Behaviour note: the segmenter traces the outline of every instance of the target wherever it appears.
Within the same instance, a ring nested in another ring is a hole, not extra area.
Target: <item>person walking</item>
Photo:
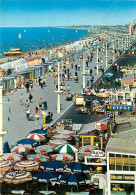
[[[39,76],[38,83],[39,81],[39,87],[41,84],[41,78]]]
[[[33,98],[32,94],[30,92],[29,95],[29,97],[28,97],[31,104],[31,101]]]
[[[40,84],[42,90],[43,88],[43,80],[41,78]]]
[[[40,98],[39,105],[40,111],[42,108],[42,103],[43,105],[42,98]]]
[[[32,93],[33,86],[33,82],[34,81],[30,80],[30,85],[31,91]]]
[[[67,89],[67,93],[70,94],[70,86],[68,84]]]
[[[25,104],[26,109],[29,108],[30,105],[27,98]]]
[[[26,119],[29,120],[30,113],[30,109],[28,107],[26,110]]]
[[[39,111],[37,106],[36,105],[35,112],[35,116],[36,120],[39,120]]]
[[[25,86],[26,88],[26,92],[29,93],[29,85],[30,87],[29,82],[27,82]]]
[[[20,99],[20,103],[22,107],[23,104],[23,94],[21,92]]]

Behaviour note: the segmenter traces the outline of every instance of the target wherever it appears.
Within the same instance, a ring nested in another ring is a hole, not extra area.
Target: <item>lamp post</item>
[[[107,53],[107,41],[106,43],[106,48],[105,55],[106,67],[107,67],[108,56]]]
[[[123,43],[123,35],[122,38],[122,44],[121,47],[123,51],[123,46],[124,48]]]
[[[128,46],[128,34],[127,36],[127,48]]]
[[[7,133],[7,132],[2,130],[3,126],[3,107],[2,96],[2,92],[3,86],[0,86],[0,157],[3,153],[3,135]],[[0,159],[1,161],[1,156]]]
[[[83,78],[83,88],[84,90],[86,85],[85,82],[85,78],[86,74],[85,69],[85,61],[86,63],[85,59],[86,55],[85,57],[85,53],[83,53],[83,74],[82,72]]]
[[[58,90],[56,91],[58,94],[57,108],[57,113],[60,113],[60,72],[59,74],[60,66],[60,62],[58,62]]]
[[[112,62],[114,62],[114,39],[113,41],[113,52],[112,50],[113,53],[112,58]]]
[[[96,60],[97,70],[97,76],[98,74],[98,70],[99,72],[98,67],[98,63],[99,65],[98,58],[98,45],[97,48],[97,56]]]

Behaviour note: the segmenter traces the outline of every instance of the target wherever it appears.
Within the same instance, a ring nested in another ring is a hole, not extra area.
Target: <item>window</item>
[[[122,158],[120,154],[116,154],[116,170],[122,170]]]
[[[109,170],[115,170],[115,154],[109,154]]]
[[[125,171],[129,171],[129,166],[128,155],[122,155],[122,156],[123,170]]]
[[[129,156],[129,161],[130,167],[130,171],[135,171],[135,156]]]

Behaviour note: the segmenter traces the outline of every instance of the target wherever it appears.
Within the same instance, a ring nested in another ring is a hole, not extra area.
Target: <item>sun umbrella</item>
[[[45,131],[41,129],[36,129],[31,131],[27,134],[39,133],[37,134],[45,135]]]
[[[63,130],[58,133],[71,136],[75,134],[76,133],[70,130]]]
[[[50,144],[48,145],[59,146],[63,144],[67,144],[67,141],[65,140],[52,140],[48,143]]]
[[[83,178],[78,174],[67,174],[62,176],[61,175],[60,182],[60,183],[70,186],[75,186],[82,185],[86,184],[86,180]],[[71,190],[72,192],[72,187]]]
[[[27,138],[23,138],[25,139],[22,139],[16,142],[16,145],[29,145],[33,146],[37,144],[36,140]]]
[[[72,138],[70,136],[62,134],[56,134],[58,135],[54,135],[52,138],[52,139],[63,140],[71,140]]]
[[[52,155],[52,157],[53,160],[62,161],[68,161],[73,159],[73,157],[71,155],[67,154],[56,154]]]
[[[106,78],[108,78],[114,75],[110,72],[108,72],[104,74],[105,79]]]
[[[77,158],[80,160],[84,159],[86,154],[78,153]]]
[[[78,163],[74,162],[72,163],[71,163],[66,166],[66,170],[71,171],[75,173],[90,173],[90,166],[86,165],[82,163]]]
[[[2,183],[4,179],[4,175],[2,174],[0,174],[0,183]]]
[[[29,161],[30,160],[40,162],[45,162],[51,159],[47,156],[38,154],[34,154],[36,155],[30,155],[27,157]]]
[[[4,180],[4,181],[8,183],[12,183],[16,184],[25,182],[31,180],[32,180],[32,176],[30,172],[22,171],[15,171],[13,172],[9,172],[9,173],[5,175]]]
[[[40,172],[36,174],[33,176],[33,179],[39,181],[37,182],[42,182],[47,184],[46,187],[46,191],[48,191],[48,182],[54,181],[58,181],[58,175],[56,173],[50,172]]]
[[[0,161],[0,174],[2,174],[6,171],[11,170],[13,166],[12,162],[8,161],[10,162],[6,161]]]
[[[21,162],[17,162],[14,166],[14,169],[17,170],[22,170],[20,171],[26,170],[27,171],[38,170],[39,166],[39,163],[34,161],[19,161]]]
[[[29,134],[25,137],[28,138],[33,139],[37,141],[42,141],[46,138],[42,135],[37,133],[32,133],[34,134]]]
[[[69,144],[63,144],[65,145],[58,146],[55,150],[56,152],[63,153],[76,153],[78,151],[77,148]]]
[[[8,161],[19,161],[22,157],[23,156],[13,153],[5,153],[2,155],[2,159]]]
[[[63,171],[64,170],[64,166],[61,162],[57,161],[49,161],[44,163],[39,167],[42,169],[48,171]]]
[[[46,154],[53,151],[54,150],[53,146],[46,145],[42,145],[40,146],[39,146],[34,149],[36,153]]]
[[[20,145],[13,147],[11,150],[11,152],[18,153],[22,153],[28,151],[32,149],[32,146],[30,145]]]
[[[92,145],[87,145],[79,148],[79,152],[84,152],[82,153],[90,152],[94,149],[98,149],[100,148]]]

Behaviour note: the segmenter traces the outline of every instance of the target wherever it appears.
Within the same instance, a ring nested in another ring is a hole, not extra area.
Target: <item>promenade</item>
[[[23,96],[23,100],[25,104],[26,99],[28,99],[28,93],[26,93],[26,89],[19,89],[11,95],[5,96],[3,99],[3,129],[6,130],[8,125],[9,129],[7,134],[5,134],[3,138],[3,142],[4,142],[8,141],[9,145],[15,145],[15,142],[21,139],[25,138],[29,131],[35,129],[35,122],[37,121],[29,121],[26,119],[25,106],[21,106],[20,103],[20,95],[22,92]],[[34,115],[35,107],[39,105],[38,104],[41,97],[42,101],[46,100],[48,105],[48,110],[45,112],[53,112],[53,120],[51,124],[48,125],[50,125],[55,123],[57,119],[58,119],[70,108],[73,103],[74,102],[69,101],[65,101],[65,99],[67,95],[61,95],[61,104],[62,104],[61,108],[61,112],[59,115],[56,110],[57,106],[57,93],[53,92],[55,91],[55,86],[53,77],[53,73],[51,73],[50,76],[46,75],[47,86],[45,88],[41,89],[41,87],[34,85],[33,92],[32,90],[33,99],[31,104],[30,102],[30,109],[34,117]],[[65,82],[66,86],[66,90],[67,89],[67,85],[70,85],[71,89],[70,90],[71,93],[76,91],[81,92],[82,88],[82,72],[83,62],[81,59],[81,67],[80,71],[76,71],[78,72],[79,79],[79,83],[74,83],[74,80]],[[97,77],[95,76],[96,72],[95,65],[96,67],[95,61],[96,63],[96,52],[95,55],[89,65],[88,69],[92,68],[93,72],[94,80],[99,79],[97,78],[101,75],[101,71],[100,71],[98,76]],[[41,128],[43,121],[40,111],[39,112],[40,114],[40,118],[37,122],[37,128]],[[105,62],[105,57],[103,56],[102,58],[103,62],[98,66],[102,65],[106,71]],[[71,65],[70,65],[66,67],[69,68],[72,75],[72,77],[74,72],[75,74],[75,68],[71,70]],[[80,63],[76,60],[73,65]],[[9,106],[11,109],[11,114],[9,114]],[[87,83],[87,78],[90,78],[90,76],[86,76],[86,81]],[[109,55],[108,61],[111,59],[110,54]],[[111,64],[108,64],[108,68]],[[10,122],[8,119],[9,116]],[[57,85],[57,80],[56,83]]]

